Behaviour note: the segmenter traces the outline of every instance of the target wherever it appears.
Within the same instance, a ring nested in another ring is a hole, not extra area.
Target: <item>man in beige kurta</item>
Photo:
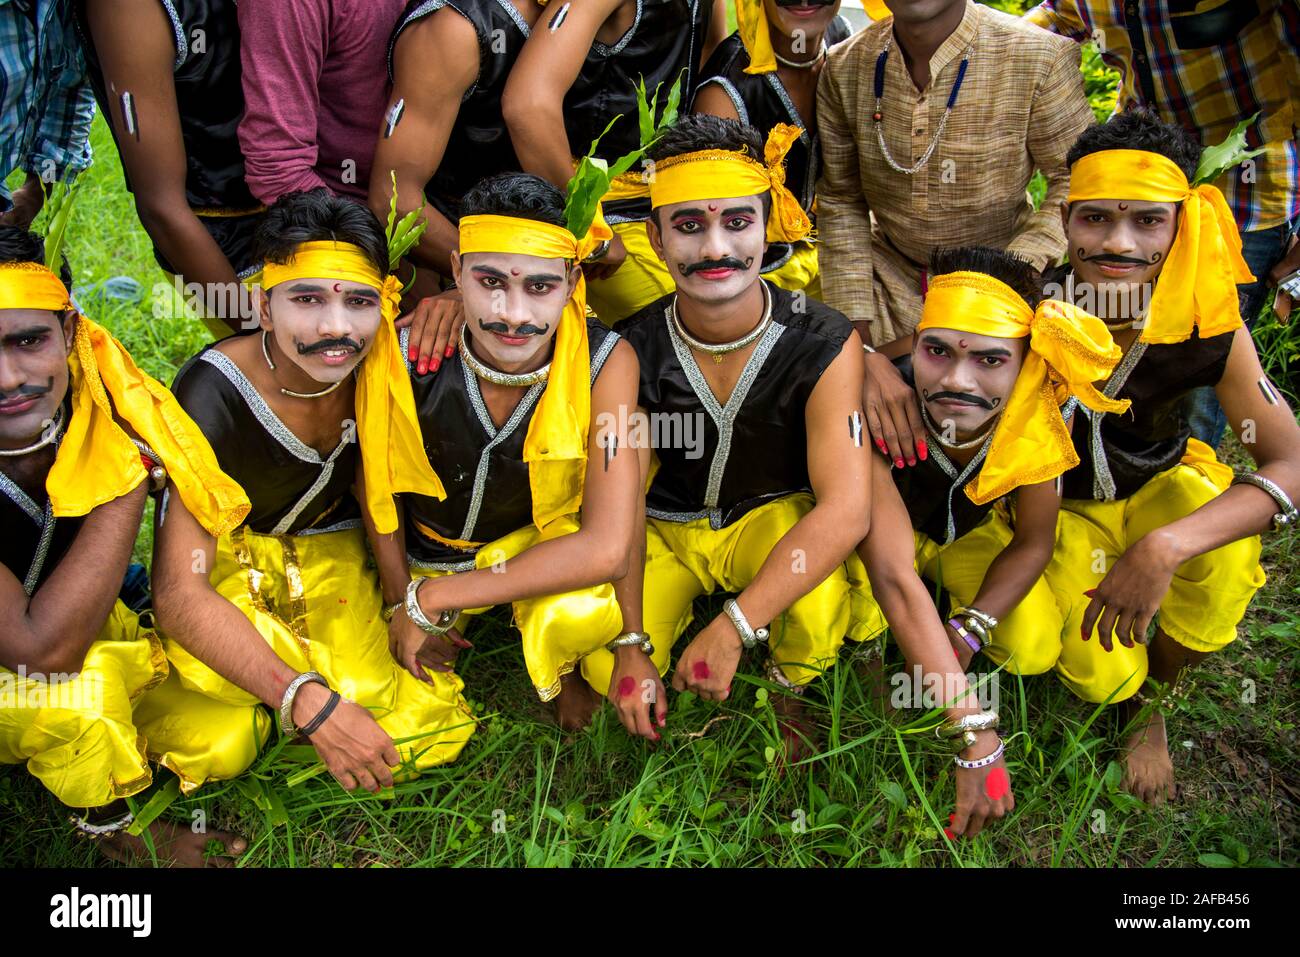
[[[915,0],[887,0],[896,16],[877,22],[831,50],[819,82],[817,108],[824,167],[818,186],[819,257],[824,301],[851,318],[865,340],[877,345],[908,335],[919,321],[926,266],[934,248],[984,244],[1019,254],[1041,269],[1058,261],[1066,249],[1058,208],[1068,191],[1067,149],[1094,119],[1083,89],[1079,46],[970,0],[954,0],[930,19],[961,19],[929,58],[929,82],[918,90],[902,51],[924,49],[926,35],[933,47],[934,31],[909,10]],[[969,61],[951,113],[927,162],[911,175],[892,169],[879,144],[874,122],[876,70],[887,43],[879,123],[889,156],[901,167],[914,167],[934,140],[965,57]],[[1047,178],[1047,195],[1037,212],[1025,191],[1036,169]]]

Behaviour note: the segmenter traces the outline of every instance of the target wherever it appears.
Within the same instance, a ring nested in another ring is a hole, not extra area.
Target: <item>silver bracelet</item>
[[[1281,510],[1272,517],[1274,531],[1280,531],[1297,522],[1297,509],[1289,496],[1278,484],[1256,472],[1235,475],[1231,484],[1249,484],[1261,489],[1270,495]]]
[[[974,770],[989,766],[997,761],[1003,754],[1005,750],[1005,742],[999,741],[998,747],[990,754],[986,757],[974,760],[968,760],[962,759],[959,755],[955,755],[953,760],[956,765],[964,769]]]
[[[612,653],[621,647],[632,646],[638,646],[648,656],[654,655],[654,647],[648,634],[641,632],[625,632],[607,643],[606,649]]]
[[[460,614],[459,610],[449,609],[441,611],[437,622],[430,621],[421,608],[418,601],[418,589],[427,579],[422,576],[413,579],[407,586],[405,601],[405,608],[408,618],[422,631],[435,636],[441,636],[450,631]]]
[[[612,240],[602,240],[587,257],[582,260],[583,263],[590,263],[599,261],[607,255],[612,244]]]
[[[724,602],[723,611],[729,618],[737,631],[745,649],[752,649],[757,643],[767,643],[770,634],[768,628],[762,627],[753,629],[735,599],[729,599]]]
[[[297,729],[292,720],[292,710],[296,695],[304,683],[317,683],[329,688],[328,682],[322,675],[314,671],[310,671],[298,675],[290,682],[283,695],[279,713],[280,721],[280,729],[284,734],[289,735],[296,733]]]
[[[996,730],[999,725],[999,717],[996,711],[986,711],[964,715],[960,718],[943,724],[936,728],[936,736],[943,738],[949,738],[962,735],[966,732],[975,732],[991,730]]]
[[[878,351],[870,345],[864,342],[863,347],[864,353],[869,354],[874,354]]]

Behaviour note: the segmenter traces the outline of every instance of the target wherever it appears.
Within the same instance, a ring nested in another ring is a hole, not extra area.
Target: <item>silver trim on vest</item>
[[[1092,454],[1094,472],[1093,491],[1094,500],[1111,501],[1115,500],[1116,486],[1107,458],[1101,433],[1101,425],[1106,413],[1085,408],[1090,420],[1090,446]],[[1146,350],[1148,344],[1140,339],[1133,342],[1103,389],[1103,394],[1108,398],[1115,398],[1125,384]]]

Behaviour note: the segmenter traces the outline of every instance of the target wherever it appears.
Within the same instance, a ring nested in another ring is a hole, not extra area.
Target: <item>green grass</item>
[[[1168,866],[1297,863],[1300,790],[1296,714],[1300,669],[1300,583],[1295,537],[1265,539],[1269,581],[1253,605],[1240,639],[1197,671],[1187,704],[1170,722],[1170,739],[1183,795],[1172,805],[1148,809],[1119,789],[1114,717],[1074,699],[1051,675],[1025,681],[1002,675],[1000,708],[1013,735],[1007,749],[1017,805],[1012,815],[975,840],[948,844],[940,830],[953,806],[952,766],[916,728],[920,712],[887,713],[847,659],[814,687],[809,700],[824,742],[816,758],[781,775],[769,761],[779,742],[766,686],[746,664],[731,701],[721,706],[673,694],[665,739],[655,747],[630,739],[607,707],[583,734],[563,735],[533,693],[509,618],[501,609],[483,618],[458,668],[482,725],[457,762],[378,797],[347,794],[322,775],[290,787],[289,777],[315,764],[311,750],[282,745],[269,747],[246,777],[171,803],[165,815],[186,822],[201,809],[210,827],[236,829],[251,840],[244,866],[579,865],[963,865]],[[98,163],[84,178],[69,253],[80,288],[126,273],[146,286],[163,281],[121,182],[117,156],[99,118],[92,136]],[[64,810],[20,767],[0,768],[0,865],[76,866],[101,864],[94,849],[72,839]],[[123,340],[141,365],[163,381],[208,338],[200,323],[144,306],[93,306],[88,298],[82,305]],[[1296,356],[1296,327],[1277,327],[1269,355]],[[701,603],[696,621],[707,621],[720,608],[717,597]],[[887,671],[899,670],[897,649],[887,648]],[[136,554],[148,556],[147,523]],[[1241,449],[1229,444],[1229,459],[1242,459]]]

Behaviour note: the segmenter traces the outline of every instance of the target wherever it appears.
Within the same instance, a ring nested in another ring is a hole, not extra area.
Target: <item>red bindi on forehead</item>
[[[968,345],[967,340],[959,339],[958,343],[961,348],[965,349]]]
[[[713,212],[717,212],[718,208],[716,204],[708,204],[708,211],[712,213]]]
[[[516,276],[520,275],[520,270],[516,268],[511,268],[510,272],[512,276]]]
[[[342,284],[337,282],[333,286],[333,291],[336,293],[342,293]]]

